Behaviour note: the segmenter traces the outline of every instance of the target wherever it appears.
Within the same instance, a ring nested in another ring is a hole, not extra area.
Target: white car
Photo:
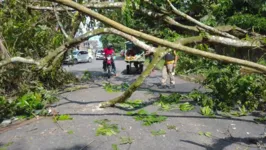
[[[95,56],[97,61],[99,59],[104,59],[104,54],[103,50],[98,50],[95,55],[97,56]]]
[[[88,51],[73,51],[72,54],[68,55],[64,61],[66,63],[71,63],[76,64],[82,62],[92,62],[93,58],[92,54],[87,52]]]

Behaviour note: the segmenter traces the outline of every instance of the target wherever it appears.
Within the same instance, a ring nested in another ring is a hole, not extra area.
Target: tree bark
[[[153,57],[152,61],[142,73],[136,80],[133,84],[131,84],[129,88],[120,96],[111,100],[104,102],[100,104],[100,107],[105,108],[103,107],[108,107],[113,106],[117,103],[121,103],[126,101],[142,84],[146,78],[146,77],[150,75],[151,72],[165,54],[166,52],[164,48],[157,48],[155,53],[154,54],[154,59]]]
[[[179,50],[187,53],[204,57],[211,59],[227,62],[236,64],[252,68],[263,72],[266,73],[266,67],[263,65],[244,60],[226,56],[221,55],[203,51],[185,46],[182,45],[177,43],[173,43],[144,33],[138,31],[127,27],[106,17],[87,8],[79,4],[69,0],[52,0],[53,1],[57,2],[62,4],[73,8],[90,16],[104,23],[109,25],[114,28],[128,34],[135,36],[136,38],[140,38],[157,44],[163,46],[177,50]],[[48,1],[52,1],[50,0],[48,0]]]
[[[85,7],[95,9],[121,9],[125,3],[123,2],[98,2],[94,3],[91,3],[84,5]],[[35,6],[29,5],[27,6],[29,9],[38,10],[42,10],[53,11],[54,9],[53,7],[49,7]],[[75,9],[71,8],[65,8],[55,7],[56,11],[75,11]]]

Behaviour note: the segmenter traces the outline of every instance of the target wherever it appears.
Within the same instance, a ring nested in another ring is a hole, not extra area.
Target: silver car
[[[104,59],[104,54],[103,50],[98,50],[95,55],[97,56],[95,56],[97,61],[99,59]]]
[[[64,61],[66,63],[71,63],[76,64],[82,62],[92,62],[93,58],[93,57],[90,52],[89,54],[87,51],[73,51],[72,54],[68,55]]]

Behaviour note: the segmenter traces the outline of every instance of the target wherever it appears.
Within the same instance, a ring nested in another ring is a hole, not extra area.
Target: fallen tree
[[[200,56],[224,62],[236,64],[247,67],[266,73],[266,66],[262,65],[252,62],[245,60],[235,58],[221,55],[203,51],[193,48],[184,45],[180,43],[175,43],[155,37],[133,29],[127,27],[104,16],[100,14],[89,9],[82,5],[69,0],[54,0],[54,2],[57,2],[75,9],[88,15],[106,24],[111,26],[116,29],[136,37],[165,47],[170,48],[181,51],[191,54]],[[212,41],[218,41],[225,44],[232,45],[236,44],[236,46],[240,46],[243,45],[243,48],[246,44],[246,42],[240,40],[236,41],[238,42],[229,40],[226,43],[226,38],[236,39],[234,36],[226,34],[215,29],[207,27],[192,19],[192,18],[176,12],[175,8],[174,11],[177,14],[182,15],[188,19],[193,21],[193,22],[198,24],[202,27],[215,33],[226,36],[227,37],[222,37],[216,38],[212,36],[209,36],[209,40],[212,39]],[[133,83],[135,86],[131,88],[127,91],[122,96],[117,99],[111,100],[110,103],[105,103],[101,106],[104,107],[109,106],[114,104],[114,102],[122,102],[126,100],[137,88],[142,83]],[[148,71],[144,71],[142,75],[136,80],[139,81],[144,81],[144,80],[147,75]],[[255,43],[256,47],[260,46]],[[192,39],[191,42],[195,42]]]

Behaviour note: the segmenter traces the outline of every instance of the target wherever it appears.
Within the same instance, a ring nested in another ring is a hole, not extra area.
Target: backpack
[[[169,52],[165,55],[165,60],[168,61],[173,61],[175,58],[173,54]]]

